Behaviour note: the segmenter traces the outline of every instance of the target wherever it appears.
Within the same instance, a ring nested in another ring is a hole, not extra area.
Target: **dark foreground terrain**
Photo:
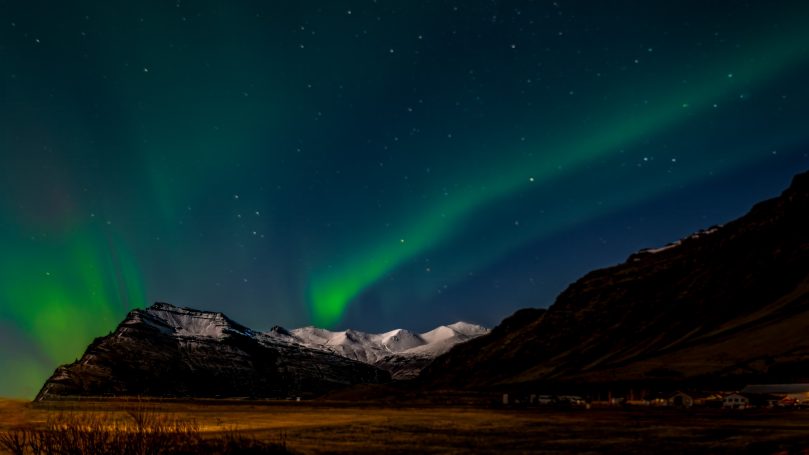
[[[227,434],[240,434],[271,444],[284,443],[290,452],[305,454],[340,453],[646,453],[800,453],[809,447],[809,411],[793,410],[763,410],[744,412],[713,410],[680,411],[671,409],[623,410],[605,409],[577,410],[525,409],[501,409],[478,407],[442,407],[438,406],[398,407],[317,402],[178,402],[142,403],[118,401],[96,402],[60,402],[37,404],[8,400],[0,402],[0,434],[17,428],[44,426],[48,420],[94,416],[110,421],[126,419],[132,409],[149,409],[156,414],[191,421],[204,437],[213,440]]]

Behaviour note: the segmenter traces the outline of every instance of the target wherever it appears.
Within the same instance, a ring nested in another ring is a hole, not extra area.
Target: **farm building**
[[[747,396],[739,393],[732,393],[724,397],[723,404],[723,408],[728,409],[746,409],[751,407],[750,400]]]

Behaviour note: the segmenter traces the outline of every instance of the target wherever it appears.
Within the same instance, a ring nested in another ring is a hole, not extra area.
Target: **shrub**
[[[231,430],[217,437],[204,438],[196,421],[181,419],[143,408],[138,408],[127,413],[123,419],[112,414],[86,413],[61,414],[51,418],[41,427],[28,426],[16,428],[0,434],[0,447],[15,455],[155,455],[170,454],[175,455],[200,453],[213,454],[289,454],[284,438],[278,443],[267,443]]]

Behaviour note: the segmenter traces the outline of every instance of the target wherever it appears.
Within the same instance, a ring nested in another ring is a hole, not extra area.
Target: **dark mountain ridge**
[[[257,333],[231,320],[221,313],[205,312],[158,303],[149,308],[132,310],[112,334],[94,340],[80,360],[68,365],[60,366],[44,385],[36,399],[43,400],[74,396],[231,397],[280,398],[295,396],[314,396],[351,384],[387,382],[390,378],[388,373],[373,366],[320,350],[283,342],[265,334]]]
[[[484,327],[459,321],[421,334],[401,329],[375,334],[349,330],[335,332],[310,326],[292,330],[276,326],[266,332],[257,332],[235,322],[221,313],[182,308],[163,303],[157,303],[148,308],[131,311],[114,332],[93,342],[79,361],[58,368],[39,393],[37,400],[53,399],[69,396],[231,397],[278,398],[297,396],[312,397],[349,385],[378,383],[415,377],[427,363],[456,344],[489,332]]]
[[[506,319],[489,334],[463,344],[432,362],[421,374],[419,381],[430,388],[499,388],[542,384],[548,387],[624,383],[667,383],[671,385],[726,385],[755,381],[792,382],[809,380],[809,264],[809,172],[794,177],[792,185],[778,197],[757,204],[743,217],[720,227],[711,228],[661,248],[644,250],[630,256],[625,263],[589,273],[568,287],[547,310],[523,309]]]

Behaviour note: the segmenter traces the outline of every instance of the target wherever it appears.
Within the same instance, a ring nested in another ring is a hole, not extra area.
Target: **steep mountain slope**
[[[198,311],[158,303],[145,310],[133,310],[114,332],[93,342],[79,361],[59,367],[42,389],[36,400],[54,399],[65,396],[97,396],[124,395],[218,397],[239,396],[280,398],[284,397],[317,395],[342,386],[363,383],[377,383],[389,380],[389,373],[372,366],[324,351],[281,341],[265,334],[256,333],[218,313]]]
[[[618,383],[727,384],[769,380],[788,382],[809,380],[809,265],[809,172],[796,176],[791,186],[779,197],[757,204],[747,215],[724,226],[703,231],[662,248],[645,250],[633,255],[623,264],[589,273],[566,289],[548,310],[520,310],[486,335],[459,346],[427,366],[419,380],[434,387],[515,387],[520,384],[579,384]]]
[[[403,329],[398,329],[379,334],[368,333],[352,330],[338,332],[312,327],[299,328],[289,331],[275,326],[267,335],[288,343],[296,343],[314,349],[319,349],[345,357],[374,365],[390,372],[394,379],[405,379],[417,376],[421,369],[438,356],[446,352],[455,345],[488,333],[488,329],[478,325],[462,322],[458,322],[453,324],[439,327],[428,332],[419,334]]]

